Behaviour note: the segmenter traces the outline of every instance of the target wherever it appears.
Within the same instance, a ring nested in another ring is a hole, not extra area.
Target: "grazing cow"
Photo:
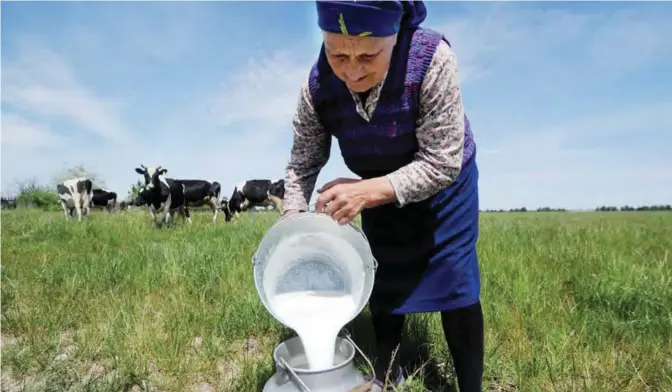
[[[139,188],[138,193],[134,199],[133,199],[129,202],[129,206],[134,206],[138,207],[146,204],[149,205],[149,203],[147,199],[147,191],[144,186]]]
[[[17,208],[16,198],[6,198],[2,197],[1,200],[1,208],[4,209],[13,209]]]
[[[86,210],[84,215],[88,217],[90,210],[90,204],[92,197],[92,182],[89,178],[80,177],[66,180],[62,183],[57,185],[57,192],[59,197],[59,201],[64,211],[65,216],[67,220],[72,215],[73,209],[77,211],[78,220],[82,221],[82,209]]]
[[[102,189],[93,189],[93,196],[91,200],[91,207],[97,207],[104,208],[108,210],[111,214],[116,206],[117,200],[117,194],[114,192]]]
[[[149,204],[149,211],[153,221],[155,220],[157,210],[162,208],[162,223],[174,223],[174,215],[177,210],[188,223],[192,223],[186,201],[186,191],[185,186],[181,181],[164,177],[167,171],[165,168],[157,167],[146,167],[140,164],[141,168],[134,169],[137,173],[143,175],[145,180],[145,187],[139,193],[135,201],[136,205]]]
[[[220,208],[225,215],[225,221],[227,222],[231,221],[232,216],[230,210],[229,211],[228,199],[227,197],[223,197],[220,202]]]
[[[236,186],[230,199],[228,205],[230,213],[237,216],[241,212],[252,206],[259,205],[267,201],[271,201],[279,212],[283,214],[283,201],[285,189],[283,179],[275,181],[254,179],[241,183]]]
[[[203,180],[183,179],[179,179],[185,186],[185,194],[188,205],[197,207],[205,204],[209,205],[213,214],[212,223],[216,223],[217,214],[220,209],[219,198],[221,191],[221,185],[217,182],[210,182]]]

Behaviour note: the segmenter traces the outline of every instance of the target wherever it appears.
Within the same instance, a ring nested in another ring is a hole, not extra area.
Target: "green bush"
[[[17,207],[33,207],[48,211],[55,211],[59,209],[59,199],[55,190],[43,185],[40,185],[33,181],[30,181],[20,186],[16,199]]]

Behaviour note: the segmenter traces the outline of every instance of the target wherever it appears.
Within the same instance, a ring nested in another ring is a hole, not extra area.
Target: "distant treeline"
[[[618,208],[614,206],[605,206],[597,207],[595,211],[605,212],[603,211],[672,211],[672,205],[659,205],[645,206],[633,207],[628,205]]]
[[[660,205],[644,206],[634,207],[625,205],[624,207],[606,206],[598,207],[594,210],[598,212],[617,211],[672,211],[672,205]],[[563,208],[542,207],[535,210],[529,210],[524,207],[520,208],[515,208],[507,210],[502,209],[496,210],[492,209],[480,210],[484,212],[496,213],[511,212],[566,212],[567,210]]]

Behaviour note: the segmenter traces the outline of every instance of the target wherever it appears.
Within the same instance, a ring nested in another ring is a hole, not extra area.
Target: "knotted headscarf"
[[[422,1],[323,1],[317,0],[318,25],[323,31],[353,36],[360,36],[383,37],[393,35],[401,30],[417,28],[426,18],[426,7]]]

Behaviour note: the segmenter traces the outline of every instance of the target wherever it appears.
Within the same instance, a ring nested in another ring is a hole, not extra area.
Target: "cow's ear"
[[[139,174],[144,175],[144,170],[143,170],[139,168],[135,168],[135,171]]]
[[[167,169],[161,169],[160,172],[160,174],[165,175],[167,173]]]

